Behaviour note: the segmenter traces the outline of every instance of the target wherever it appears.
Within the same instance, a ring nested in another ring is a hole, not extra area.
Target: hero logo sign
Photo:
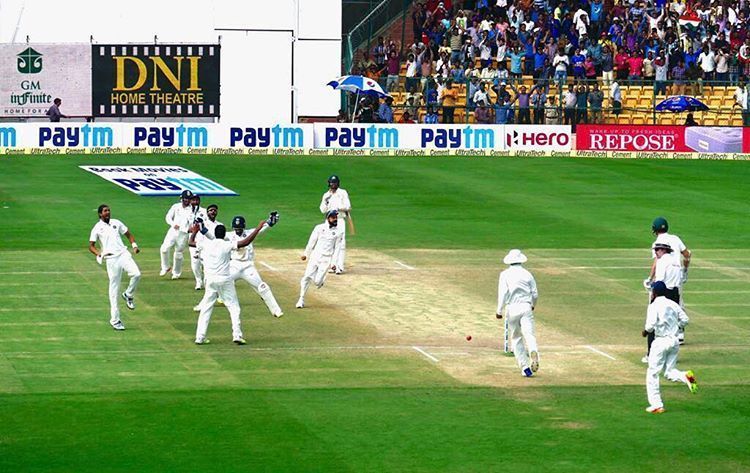
[[[506,139],[506,145],[508,149],[522,149],[543,151],[546,150],[571,150],[571,137],[570,128],[566,126],[545,126],[541,127],[531,126],[508,126],[505,133]]]

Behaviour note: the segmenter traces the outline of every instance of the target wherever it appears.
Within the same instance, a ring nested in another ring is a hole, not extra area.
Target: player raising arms
[[[240,279],[245,280],[258,294],[262,299],[273,316],[277,317],[281,317],[283,313],[272,292],[270,286],[262,280],[254,264],[254,251],[253,244],[251,243],[245,247],[233,250],[231,254],[230,270],[232,282]],[[229,242],[238,242],[249,236],[250,232],[245,229],[245,220],[243,216],[235,216],[232,221],[232,227],[234,231],[228,237]],[[269,228],[274,226],[279,221],[279,213],[274,211],[269,216],[265,223],[258,233],[262,234]]]
[[[128,288],[121,295],[126,302],[127,307],[131,310],[135,310],[134,296],[141,274],[139,269],[132,256],[122,242],[121,235],[126,235],[135,253],[139,253],[140,251],[134,237],[125,224],[119,220],[111,218],[111,209],[107,204],[101,204],[98,209],[99,220],[91,230],[89,242],[89,251],[96,256],[97,263],[102,264],[106,261],[106,266],[109,279],[110,323],[115,330],[124,330],[125,327],[120,318],[118,303],[120,284],[123,270],[127,273],[130,278]],[[95,244],[99,241],[100,248],[98,251]]]
[[[210,343],[206,337],[207,331],[214,305],[218,297],[222,299],[229,312],[231,321],[233,340],[238,346],[246,343],[241,329],[240,308],[236,293],[235,286],[230,276],[230,256],[232,251],[249,245],[257,236],[266,221],[264,220],[259,223],[255,230],[247,237],[239,241],[231,242],[224,239],[226,235],[226,228],[222,225],[217,225],[214,229],[215,239],[203,239],[196,243],[196,236],[201,228],[197,224],[192,226],[189,241],[189,246],[199,248],[203,260],[206,280],[206,294],[202,303],[196,331],[195,343],[200,345]]]

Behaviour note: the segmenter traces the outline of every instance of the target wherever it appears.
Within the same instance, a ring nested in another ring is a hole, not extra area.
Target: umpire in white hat
[[[507,318],[509,335],[512,350],[523,375],[530,378],[539,368],[539,358],[537,342],[535,336],[533,311],[538,297],[537,286],[533,275],[521,265],[527,261],[527,257],[518,249],[512,249],[502,261],[509,267],[500,273],[498,289],[498,305],[496,315],[498,319],[503,318],[503,309]]]

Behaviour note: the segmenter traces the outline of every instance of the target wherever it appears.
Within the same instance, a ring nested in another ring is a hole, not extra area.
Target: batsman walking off
[[[320,212],[326,215],[333,210],[338,211],[338,219],[343,220],[342,224],[338,226],[338,230],[341,234],[340,250],[337,257],[334,261],[336,274],[342,274],[344,271],[344,267],[346,252],[346,223],[353,225],[350,218],[351,208],[351,203],[349,197],[348,192],[340,187],[340,180],[337,175],[333,175],[328,178],[328,185],[329,189],[322,197],[320,207]]]
[[[190,204],[193,194],[190,190],[186,190],[181,193],[180,202],[173,205],[166,214],[165,220],[169,228],[166,234],[160,249],[161,265],[160,276],[165,276],[171,269],[172,273],[172,279],[178,279],[181,275],[184,256],[184,251],[187,246],[188,240],[188,231],[193,222],[193,212]],[[169,252],[174,247],[173,266],[169,267]]]
[[[537,342],[535,336],[533,311],[538,297],[537,286],[533,275],[521,265],[527,261],[527,257],[518,249],[513,249],[503,258],[503,263],[510,266],[500,273],[498,288],[498,305],[496,315],[497,319],[502,319],[504,308],[507,321],[511,347],[522,374],[527,377],[531,377],[539,368],[539,358]]]
[[[125,327],[120,318],[118,303],[120,284],[123,271],[127,273],[130,278],[128,287],[121,295],[130,311],[135,309],[134,296],[141,274],[139,269],[132,256],[122,242],[121,235],[126,235],[135,253],[139,253],[140,251],[134,237],[125,224],[119,220],[111,218],[111,208],[105,204],[101,204],[98,209],[99,220],[93,228],[90,234],[89,245],[89,251],[96,256],[96,260],[101,266],[106,260],[106,266],[109,279],[109,297],[111,310],[110,323],[115,330],[124,330]],[[97,250],[96,245],[98,239],[101,250]]]

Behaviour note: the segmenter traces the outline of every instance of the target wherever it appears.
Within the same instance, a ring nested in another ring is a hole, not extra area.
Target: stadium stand
[[[437,109],[440,122],[445,122],[445,96],[451,102],[452,93],[444,92],[448,86],[456,92],[454,122],[474,122],[477,99],[487,101],[493,123],[527,122],[521,110],[535,105],[521,90],[522,85],[529,94],[535,86],[546,94],[557,96],[557,105],[565,104],[567,85],[575,85],[574,108],[580,109],[579,119],[592,120],[597,106],[592,86],[597,83],[603,95],[601,119],[602,123],[683,124],[686,113],[655,112],[655,105],[670,95],[692,95],[705,102],[710,111],[695,114],[700,124],[723,126],[750,124],[747,104],[750,93],[747,80],[750,69],[750,36],[747,31],[750,3],[721,0],[475,0],[430,0],[412,4],[406,25],[386,29],[372,45],[355,56],[350,73],[365,75],[378,81],[393,96],[394,121],[398,121],[406,109],[422,123],[429,108]],[[612,82],[619,83],[622,111],[615,115]],[[487,94],[476,93],[484,83]],[[399,30],[405,42],[396,41]]]

